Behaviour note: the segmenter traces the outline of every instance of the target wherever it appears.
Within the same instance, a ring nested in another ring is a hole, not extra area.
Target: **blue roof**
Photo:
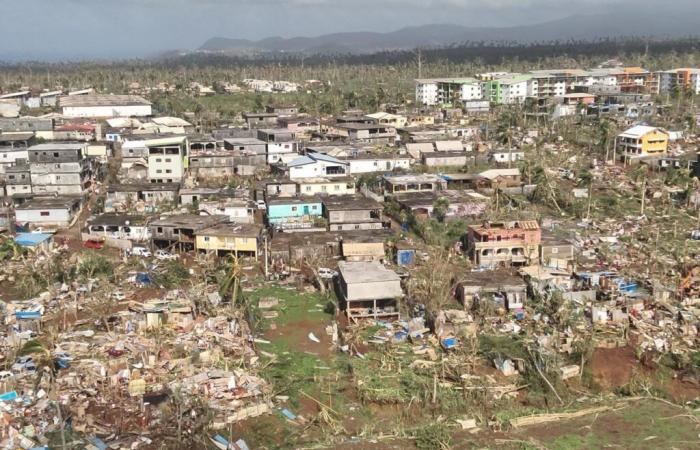
[[[33,247],[37,246],[46,241],[52,238],[53,234],[41,233],[18,233],[14,239],[17,244],[21,246],[28,247]]]
[[[302,156],[300,157],[295,159],[289,162],[288,165],[290,167],[300,166],[312,163],[314,162],[314,160],[307,156]]]

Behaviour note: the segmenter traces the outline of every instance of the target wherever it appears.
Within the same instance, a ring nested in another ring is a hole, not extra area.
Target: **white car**
[[[72,361],[75,359],[68,353],[63,351],[59,351],[54,353],[54,358],[67,361]]]
[[[326,279],[331,279],[338,275],[338,272],[328,268],[320,268],[319,267],[318,272],[319,277]]]
[[[257,209],[262,210],[266,210],[266,203],[262,200],[257,200],[256,204],[257,208]]]
[[[152,253],[147,248],[143,247],[132,247],[131,251],[131,255],[136,256],[145,257],[147,258],[152,256]]]
[[[14,373],[23,373],[30,374],[35,373],[37,369],[34,361],[31,356],[24,356],[18,358],[11,368]]]
[[[8,371],[0,371],[0,382],[4,382],[14,377],[14,375],[12,372]]]
[[[120,291],[116,291],[111,294],[112,298],[118,301],[126,300],[125,299],[126,297],[124,293]]]
[[[174,260],[178,258],[178,256],[167,252],[168,251],[162,250],[156,250],[155,255],[154,253],[155,258],[159,259],[160,260]]]

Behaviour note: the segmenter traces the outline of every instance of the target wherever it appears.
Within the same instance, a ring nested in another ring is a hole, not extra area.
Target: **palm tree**
[[[433,214],[439,222],[444,222],[446,216],[449,209],[449,200],[444,197],[440,197],[434,202],[433,207]]]
[[[579,175],[578,185],[581,186],[587,187],[588,192],[587,195],[587,204],[586,221],[590,218],[591,207],[592,201],[592,187],[594,178],[592,174],[589,170],[583,170]]]
[[[240,288],[240,280],[242,272],[242,268],[239,262],[237,255],[233,254],[229,254],[229,267],[225,277],[221,283],[219,293],[223,299],[227,296],[229,296],[231,300],[231,304],[235,305],[237,300]]]

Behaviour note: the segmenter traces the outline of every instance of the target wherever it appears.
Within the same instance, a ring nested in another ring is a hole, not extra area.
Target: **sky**
[[[258,39],[274,36],[316,36],[329,33],[351,31],[392,31],[406,26],[445,23],[473,26],[491,26],[500,27],[534,24],[578,14],[618,13],[627,7],[668,10],[669,5],[680,10],[685,5],[699,5],[698,0],[381,0],[0,0],[0,60],[73,60],[90,58],[111,59],[153,56],[163,51],[196,49],[211,37]]]

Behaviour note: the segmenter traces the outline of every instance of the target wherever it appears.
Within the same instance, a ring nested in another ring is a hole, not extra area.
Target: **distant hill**
[[[447,24],[439,24],[410,27],[387,33],[367,32],[353,32],[329,34],[316,37],[298,37],[290,38],[272,37],[256,41],[215,37],[205,42],[197,51],[204,52],[216,52],[234,55],[245,55],[267,53],[344,54],[365,54],[386,51],[442,47],[457,44],[485,42],[497,42],[506,44],[576,40],[587,40],[622,37],[642,37],[665,38],[684,37],[700,34],[694,14],[685,15],[659,12],[653,14],[641,11],[628,11],[623,15],[579,15],[535,25],[501,28],[479,28]]]

